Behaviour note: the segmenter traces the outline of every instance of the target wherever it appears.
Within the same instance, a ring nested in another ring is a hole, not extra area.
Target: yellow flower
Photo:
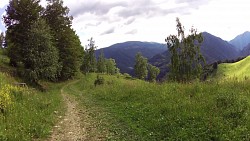
[[[10,94],[12,87],[11,85],[4,85],[4,86],[0,88],[0,110],[6,110],[8,106],[12,104],[12,102]]]

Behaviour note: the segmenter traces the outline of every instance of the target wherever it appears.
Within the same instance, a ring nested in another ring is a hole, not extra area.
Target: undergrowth
[[[8,95],[8,99],[4,99],[8,101],[6,105],[0,108],[5,109],[0,112],[0,140],[3,141],[8,140],[12,141],[17,140],[29,140],[47,138],[51,133],[52,128],[56,121],[57,114],[56,113],[61,114],[63,112],[62,105],[62,100],[60,94],[60,89],[63,84],[47,84],[51,86],[47,93],[43,93],[31,88],[24,88],[18,87],[13,85],[15,80],[7,74],[0,73],[0,96],[1,95]],[[1,98],[0,103],[4,100],[1,96],[0,97]],[[59,111],[60,113],[56,112],[55,111]]]

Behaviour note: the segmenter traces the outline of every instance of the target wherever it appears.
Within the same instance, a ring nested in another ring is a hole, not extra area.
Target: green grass
[[[62,104],[62,98],[60,94],[60,88],[65,84],[56,84],[48,83],[49,90],[46,93],[42,93],[34,89],[28,88],[11,94],[12,101],[12,105],[8,107],[7,111],[3,113],[0,112],[0,141],[8,140],[12,141],[17,140],[24,140],[43,139],[48,137],[52,133],[50,133],[54,124],[55,124],[58,114],[62,114],[64,110]],[[10,76],[6,74],[0,73],[0,87],[4,87],[5,84],[13,84],[16,80]],[[53,111],[59,111],[59,113],[57,114]]]
[[[248,56],[248,57],[238,62],[234,63],[224,63],[219,65],[218,68],[216,76],[219,79],[224,79],[222,80],[229,79],[235,79],[242,80],[250,78],[250,56]]]
[[[154,84],[138,80],[127,80],[120,77],[112,76],[104,76],[106,84],[95,87],[94,82],[96,78],[96,74],[89,74],[73,85],[68,86],[67,90],[69,94],[75,95],[82,106],[87,107],[92,118],[96,119],[99,129],[108,131],[107,140],[250,140],[250,124],[249,109],[250,85],[249,81],[216,83],[203,83],[181,84],[176,83]]]

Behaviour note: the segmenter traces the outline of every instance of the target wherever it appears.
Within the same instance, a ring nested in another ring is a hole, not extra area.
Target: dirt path
[[[77,104],[78,104],[73,97],[70,96],[64,92],[64,88],[68,86],[70,84],[68,84],[61,89],[61,93],[66,106],[66,111],[65,115],[61,121],[55,126],[51,137],[49,140],[52,141],[80,141],[87,140],[86,129],[81,126],[81,120],[80,111],[81,110],[77,109]]]

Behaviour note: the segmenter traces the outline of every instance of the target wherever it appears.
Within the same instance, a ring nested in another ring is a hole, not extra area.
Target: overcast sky
[[[201,32],[206,31],[225,40],[230,40],[246,31],[250,31],[250,4],[249,0],[111,0],[64,0],[64,4],[70,8],[70,14],[74,16],[73,26],[80,38],[83,45],[87,44],[87,39],[93,37],[96,41],[96,45],[100,48],[109,46],[115,43],[127,41],[143,41],[164,43],[164,39],[170,34],[176,34],[175,27],[176,23],[175,20],[178,16],[188,32],[189,27],[193,26]],[[2,15],[8,3],[8,0],[0,0],[0,14]],[[4,31],[4,26],[0,24],[0,29]],[[42,0],[42,5],[45,5],[45,0]]]

